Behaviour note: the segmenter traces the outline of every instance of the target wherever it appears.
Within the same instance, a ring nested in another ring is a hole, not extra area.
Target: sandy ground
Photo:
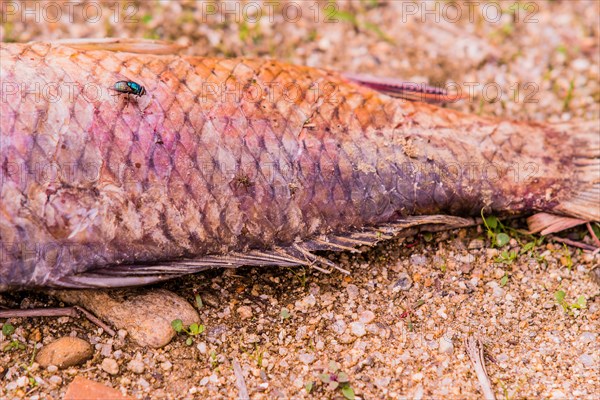
[[[184,334],[159,351],[137,347],[126,338],[110,338],[86,320],[69,318],[8,320],[16,329],[11,338],[19,340],[25,347],[0,352],[0,398],[60,398],[76,374],[113,386],[135,398],[234,398],[239,396],[231,361],[238,360],[251,398],[344,398],[340,387],[330,390],[320,376],[335,361],[334,380],[346,374],[356,398],[481,398],[481,390],[462,342],[468,333],[475,333],[485,342],[486,365],[497,398],[594,398],[600,391],[600,292],[589,272],[599,263],[598,255],[546,241],[527,246],[533,239],[510,230],[511,242],[495,249],[482,227],[389,241],[361,254],[331,255],[332,259],[351,272],[350,277],[337,272],[328,275],[309,269],[257,268],[213,272],[162,284],[195,304],[195,292],[204,300],[198,311],[207,330],[187,345]],[[283,2],[277,7],[253,1],[212,7],[201,2],[136,2],[125,4],[87,2],[87,14],[75,6],[72,25],[65,5],[60,21],[44,1],[25,19],[22,3],[2,19],[2,41],[118,36],[165,39],[188,45],[190,55],[271,57],[296,63],[399,78],[444,86],[456,81],[462,88],[473,86],[473,98],[448,107],[471,112],[524,120],[599,120],[599,2],[593,1],[500,2],[500,6],[450,2],[431,3],[363,1],[330,3],[306,1]],[[57,371],[30,363],[36,341],[45,344],[67,334],[83,338],[95,346],[94,358],[81,366]],[[25,308],[59,303],[38,293],[9,293],[0,295],[0,306]],[[568,313],[556,303],[555,292],[564,291],[566,303],[573,305],[581,295],[586,299],[586,308],[568,307]],[[100,367],[104,358],[116,359],[120,372],[111,376]],[[585,229],[568,233],[576,240],[590,241]],[[510,226],[522,226],[522,221],[511,221]]]

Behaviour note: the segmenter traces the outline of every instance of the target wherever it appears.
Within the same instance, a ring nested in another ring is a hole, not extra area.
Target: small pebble
[[[481,239],[474,239],[472,240],[471,240],[468,246],[468,249],[479,249],[483,248],[485,244],[483,240]]]
[[[52,385],[58,386],[59,385],[62,383],[62,379],[60,376],[54,375],[49,378],[48,377],[48,382]]]
[[[106,357],[110,357],[112,354],[112,345],[110,344],[102,344],[101,347],[100,352],[101,356]]]
[[[253,314],[252,309],[250,306],[245,306],[245,305],[237,308],[237,312],[239,316],[242,320],[249,319],[251,318]]]
[[[144,378],[140,378],[138,381],[138,383],[142,388],[147,389],[150,385]]]
[[[353,284],[349,284],[346,289],[347,292],[350,299],[356,298],[359,294],[359,290],[357,286]]]
[[[583,332],[580,336],[580,341],[582,341],[584,343],[588,343],[593,342],[596,340],[597,334],[593,332]]]
[[[579,357],[579,361],[587,368],[591,368],[592,367],[596,364],[593,357],[587,354],[584,354]]]
[[[119,367],[117,361],[111,358],[106,358],[102,361],[101,365],[101,369],[110,374],[111,375],[116,375],[119,371]]]
[[[315,358],[314,354],[308,353],[303,353],[298,356],[298,357],[301,362],[305,364],[309,364],[313,362]]]
[[[141,360],[133,359],[127,364],[127,368],[128,370],[137,374],[140,374],[144,372],[145,367],[142,361]]]
[[[350,324],[350,328],[353,335],[360,337],[365,336],[366,332],[365,324],[361,322],[354,322]]]
[[[314,295],[310,294],[304,298],[299,302],[299,307],[305,309],[309,308],[315,305],[316,303],[316,299]]]
[[[392,290],[393,292],[406,291],[410,289],[412,285],[412,280],[407,273],[402,272],[398,276],[398,278],[394,284],[393,283]]]
[[[421,381],[423,378],[423,373],[417,373],[413,374],[411,378],[412,378],[413,381]]]
[[[85,340],[74,337],[62,337],[45,346],[37,353],[36,360],[40,366],[45,368],[50,365],[54,365],[60,368],[66,368],[72,366],[81,364],[91,358],[93,354],[92,346]]]
[[[22,387],[24,387],[28,385],[29,381],[29,379],[25,376],[21,376],[16,380],[17,386]]]
[[[172,363],[168,361],[166,361],[162,363],[161,362],[160,366],[163,370],[167,371],[171,370],[172,366]]]
[[[205,342],[200,342],[199,344],[198,342],[197,348],[200,352],[202,354],[206,354],[207,350],[207,347]]]
[[[422,266],[426,264],[427,262],[427,257],[423,255],[417,254],[415,254],[410,257],[410,259],[411,263],[416,266]]]
[[[452,338],[446,336],[442,336],[439,340],[439,352],[443,354],[452,354],[454,349]]]
[[[359,317],[360,322],[367,324],[371,323],[375,318],[375,314],[371,311],[367,310],[361,313]]]

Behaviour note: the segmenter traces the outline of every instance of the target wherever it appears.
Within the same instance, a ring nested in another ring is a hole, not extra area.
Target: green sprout
[[[350,385],[349,380],[348,374],[340,370],[339,365],[334,361],[329,361],[329,373],[324,373],[319,375],[320,380],[325,384],[327,384],[327,389],[332,391],[337,389],[341,389],[340,390],[346,399],[351,400],[355,400],[355,395],[354,391]],[[306,388],[308,392],[310,392],[307,386]],[[312,391],[312,384],[310,388]]]
[[[569,315],[574,315],[573,310],[586,308],[587,302],[585,296],[582,295],[578,297],[575,303],[570,304],[565,300],[566,294],[563,290],[559,290],[554,293],[554,296],[557,303],[563,308],[564,312],[571,314]]]
[[[182,332],[187,333],[188,337],[186,340],[186,344],[190,347],[193,343],[193,337],[201,334],[205,331],[205,327],[201,324],[193,323],[187,327],[184,326],[182,320],[176,319],[171,322],[172,328],[178,333]]]

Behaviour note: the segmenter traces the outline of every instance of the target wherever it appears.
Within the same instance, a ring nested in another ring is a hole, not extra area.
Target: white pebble
[[[304,354],[300,354],[298,357],[301,362],[305,364],[309,364],[313,362],[315,358],[314,354],[306,353],[302,353]]]
[[[367,324],[371,323],[375,318],[375,314],[371,311],[367,310],[361,313],[359,317],[360,322]]]
[[[584,354],[579,357],[579,361],[587,368],[590,368],[594,366],[595,364],[593,357],[587,354]]]
[[[346,329],[346,325],[345,321],[340,319],[341,320],[336,320],[331,326],[332,330],[336,333],[338,334],[342,334],[345,330]]]
[[[110,344],[102,344],[101,347],[100,354],[104,357],[110,357],[112,353],[112,345]]]
[[[375,381],[375,385],[381,388],[386,388],[389,384],[391,380],[391,378],[389,377],[384,377],[380,378],[376,378]]]
[[[58,367],[54,365],[49,365],[46,369],[48,372],[53,373],[57,371],[58,369]]]
[[[582,343],[587,343],[594,342],[596,339],[597,334],[593,332],[583,332],[580,336],[580,341],[584,342]]]
[[[101,369],[108,373],[112,375],[116,375],[119,371],[119,367],[117,361],[111,358],[106,358],[102,361],[101,365]]]
[[[60,385],[62,383],[62,379],[60,376],[54,375],[49,378],[48,379],[49,383],[56,386]]]
[[[166,361],[162,363],[161,362],[160,366],[163,370],[167,371],[171,369],[172,367],[172,363],[168,361]]]
[[[140,378],[138,381],[138,383],[142,388],[147,389],[150,385],[144,378]]]
[[[127,364],[127,368],[128,370],[137,374],[140,374],[144,372],[145,367],[142,361],[134,359]]]
[[[427,257],[423,255],[415,254],[410,257],[410,259],[411,263],[416,266],[420,266],[425,265],[427,261]]]
[[[24,387],[28,385],[29,381],[27,377],[25,376],[20,376],[16,381],[17,385],[20,387]]]
[[[442,336],[439,340],[439,352],[445,354],[452,354],[454,349],[452,338],[446,336]]]
[[[250,306],[241,306],[237,308],[237,312],[239,316],[242,320],[249,319],[251,318],[253,314],[252,310]]]
[[[302,308],[308,308],[313,306],[316,304],[316,300],[314,296],[314,295],[311,294],[302,299],[300,303]]]
[[[346,289],[346,290],[348,293],[349,298],[356,298],[359,294],[359,290],[357,286],[353,284],[349,284]]]
[[[200,342],[199,344],[198,342],[197,348],[200,352],[202,354],[206,354],[207,350],[206,343],[204,342]]]
[[[361,337],[365,335],[366,333],[365,324],[361,322],[354,322],[350,324],[351,332],[356,336]]]

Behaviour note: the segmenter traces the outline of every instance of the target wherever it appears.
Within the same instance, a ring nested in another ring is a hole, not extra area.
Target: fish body
[[[131,53],[48,43],[4,44],[0,44],[0,246],[0,290],[28,287],[108,287],[147,283],[207,268],[251,264],[299,264],[315,261],[313,250],[349,248],[376,240],[385,227],[419,225],[437,221],[433,215],[478,216],[482,209],[501,215],[526,214],[539,211],[590,220],[600,220],[600,136],[597,122],[556,125],[516,122],[469,115],[419,102],[409,102],[386,95],[334,71],[286,64],[271,60],[238,58],[227,59]],[[149,90],[134,109],[114,101],[107,89],[127,75]]]

